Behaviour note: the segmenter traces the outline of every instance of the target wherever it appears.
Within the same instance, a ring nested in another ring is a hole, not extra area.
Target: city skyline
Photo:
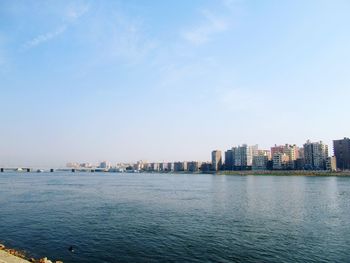
[[[339,148],[343,140],[348,143],[349,139],[346,137],[334,139],[331,144],[327,144],[324,140],[311,141],[309,138],[300,145],[286,142],[281,144],[274,144],[264,148],[259,146],[258,144],[249,145],[245,143],[241,143],[221,149],[216,148],[211,150],[211,154],[207,152],[207,157],[203,159],[188,159],[182,158],[170,160],[171,159],[165,159],[151,160],[143,158],[135,158],[132,160],[122,160],[114,161],[110,159],[84,160],[69,160],[69,162],[55,166],[50,166],[41,164],[37,165],[25,165],[21,164],[11,165],[0,163],[0,167],[5,168],[18,168],[22,167],[31,168],[44,168],[49,169],[56,168],[61,169],[65,167],[73,167],[78,166],[82,168],[94,168],[118,167],[118,165],[123,165],[136,164],[140,162],[146,164],[161,164],[172,163],[172,164],[185,162],[186,163],[194,162],[205,163],[211,163],[213,159],[218,159],[219,166],[226,165],[227,155],[226,157],[227,152],[246,146],[250,153],[250,160],[246,160],[252,166],[254,156],[269,156],[268,160],[272,160],[275,152],[284,152],[285,147],[291,148],[287,154],[290,155],[291,160],[295,160],[299,154],[292,152],[303,150],[306,144],[321,143],[326,146],[327,152],[326,156],[333,157],[339,154]],[[348,144],[344,144],[345,148],[341,150],[348,158]],[[100,167],[103,163],[104,167]]]
[[[333,141],[348,135],[350,124],[345,121],[348,104],[350,77],[347,71],[350,66],[350,36],[348,32],[350,3],[346,1],[266,1],[262,2],[242,1],[153,1],[147,3],[143,1],[5,1],[0,2],[0,88],[2,101],[0,105],[0,165],[5,166],[42,166],[49,167],[64,166],[68,161],[91,162],[106,160],[113,162],[132,162],[140,159],[155,160],[208,160],[213,149],[225,149],[244,143],[251,145],[258,143],[262,149],[287,143],[303,145],[307,139],[324,142],[331,147]]]
[[[179,164],[185,170],[191,171],[200,170],[201,163],[205,165],[210,163],[212,171],[225,170],[237,170],[238,166],[246,170],[247,166],[255,170],[322,170],[326,169],[326,161],[334,162],[334,169],[345,170],[349,170],[350,164],[350,138],[344,137],[341,139],[333,140],[331,147],[322,140],[313,142],[308,139],[301,145],[287,143],[278,145],[276,144],[272,145],[268,148],[260,149],[258,144],[253,145],[241,144],[232,146],[226,149],[216,149],[211,151],[211,158],[204,160],[193,159],[189,160],[182,159],[174,160],[150,160],[140,159],[127,162],[112,162],[107,160],[90,162],[84,161],[70,161],[64,166],[70,168],[80,168],[84,169],[97,168],[105,169],[114,168],[124,168],[129,166],[134,167],[134,170],[142,170],[143,165],[150,165],[151,170],[172,171],[167,166]],[[268,160],[273,165],[269,169]],[[188,168],[187,165],[192,165],[192,168]],[[193,164],[197,167],[195,170]],[[61,169],[64,167],[55,167]]]

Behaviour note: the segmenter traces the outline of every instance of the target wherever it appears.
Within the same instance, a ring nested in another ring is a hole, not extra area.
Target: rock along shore
[[[5,247],[4,245],[0,244],[0,263],[31,263],[29,262],[36,263],[54,263],[53,261],[49,260],[46,258],[38,259],[38,260],[31,258],[32,259],[27,259],[24,253],[21,252],[14,249],[10,249]],[[55,263],[64,263],[61,261],[55,261]]]

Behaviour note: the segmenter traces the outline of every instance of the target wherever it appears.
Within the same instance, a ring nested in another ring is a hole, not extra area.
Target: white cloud
[[[124,17],[122,18],[119,17],[119,23],[116,23],[114,28],[112,31],[112,35],[109,40],[111,45],[110,48],[110,55],[126,59],[131,63],[136,62],[148,55],[150,51],[154,49],[157,45],[156,41],[153,40],[145,35],[141,30],[142,26],[138,24],[133,21],[131,21]]]
[[[229,23],[228,20],[223,17],[220,17],[215,15],[209,11],[207,10],[202,11],[202,12],[204,20],[205,21],[196,26],[182,33],[182,36],[189,42],[195,45],[199,45],[208,42],[215,34],[226,31],[229,27]]]
[[[91,46],[95,51],[81,70],[80,74],[86,75],[93,67],[103,64],[116,63],[114,62],[121,63],[128,66],[138,64],[143,61],[152,52],[158,47],[158,41],[146,33],[142,21],[126,15],[117,7],[110,8],[110,7],[102,5],[94,14],[89,22],[90,27],[85,27],[81,35],[86,46]]]
[[[29,49],[33,47],[37,46],[41,44],[57,37],[66,31],[67,27],[67,25],[63,25],[54,30],[54,31],[39,35],[25,43],[23,46],[23,49]]]
[[[89,11],[90,7],[89,5],[85,4],[86,5],[74,6],[69,6],[66,12],[66,19],[71,22],[74,21],[78,19],[82,16],[87,12]]]
[[[227,8],[232,9],[236,8],[238,6],[236,5],[242,2],[242,0],[222,0],[223,5]]]
[[[63,19],[64,21],[62,24],[52,31],[47,33],[41,34],[33,38],[22,45],[22,49],[25,50],[36,47],[36,46],[54,39],[61,35],[66,31],[70,24],[71,24],[77,20],[82,16],[89,10],[89,6],[87,5],[80,5],[82,6],[69,7],[66,12]]]

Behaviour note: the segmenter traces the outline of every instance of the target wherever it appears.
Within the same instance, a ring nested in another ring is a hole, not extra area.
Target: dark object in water
[[[74,252],[73,246],[70,246],[68,250],[71,252]]]

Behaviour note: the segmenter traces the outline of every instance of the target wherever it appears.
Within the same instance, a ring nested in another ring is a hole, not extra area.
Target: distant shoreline
[[[177,171],[179,172],[170,171],[172,172],[164,171],[141,171],[138,173],[149,173],[154,174],[152,173],[163,174],[172,174],[176,175],[179,174],[200,175],[204,174],[213,175],[221,175],[244,176],[323,176],[328,177],[326,176],[339,177],[350,177],[350,171],[342,171],[338,172],[324,171],[320,170],[320,171],[293,170],[248,170],[244,171],[220,171],[216,172],[212,171],[204,172],[197,171],[199,172]]]
[[[75,173],[92,173],[90,174],[99,173],[124,174],[124,173],[131,174],[137,173],[164,174],[188,174],[199,175],[203,174],[220,175],[250,176],[321,176],[344,177],[350,177],[350,171],[340,171],[338,172],[322,170],[316,171],[318,170],[238,170],[230,171],[226,170],[220,171],[204,171],[206,172],[198,171],[191,172],[189,171],[136,171],[125,171],[121,172],[113,171],[100,171],[78,170],[78,169],[73,172],[69,169],[66,170],[62,169],[58,169],[53,172],[55,173],[61,173],[65,172],[74,174]],[[10,170],[5,172],[16,173],[37,173],[34,171],[27,171],[29,172],[22,171],[18,171]],[[40,173],[53,173],[48,171],[40,171]]]
[[[292,170],[291,171],[285,170],[278,171],[274,170],[261,170],[263,171],[255,170],[251,170],[247,171],[221,171],[215,174],[222,175],[236,175],[247,176],[251,175],[260,176],[327,176],[346,177],[350,176],[350,171],[335,172],[327,171],[306,171],[302,170],[298,171]]]

